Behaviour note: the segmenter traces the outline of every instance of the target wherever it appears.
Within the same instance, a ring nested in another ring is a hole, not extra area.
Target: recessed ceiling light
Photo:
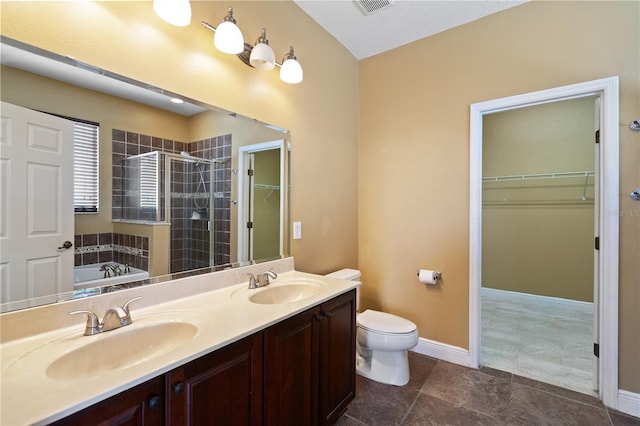
[[[171,102],[177,104],[181,104],[185,102],[181,99],[177,98],[171,98],[170,100]]]

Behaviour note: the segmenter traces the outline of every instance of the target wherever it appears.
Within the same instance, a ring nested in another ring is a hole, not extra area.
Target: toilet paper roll
[[[436,284],[439,276],[441,275],[438,272],[431,270],[420,269],[418,273],[419,282],[425,284]]]

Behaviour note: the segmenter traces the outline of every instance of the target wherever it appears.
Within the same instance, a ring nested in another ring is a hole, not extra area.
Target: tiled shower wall
[[[83,234],[75,236],[75,266],[80,266],[92,264],[114,262],[122,264],[127,264],[133,267],[143,270],[148,271],[149,263],[149,237],[112,233],[101,233],[99,234]]]
[[[124,158],[153,151],[166,152],[176,154],[185,151],[194,156],[206,159],[215,159],[222,162],[213,165],[214,170],[213,229],[209,233],[207,220],[191,220],[194,210],[198,210],[193,198],[197,197],[198,204],[202,206],[206,197],[200,187],[200,193],[196,194],[200,177],[194,163],[173,162],[171,197],[171,273],[197,268],[209,266],[210,251],[209,240],[210,236],[214,238],[214,261],[216,265],[230,262],[230,244],[231,239],[230,224],[231,188],[231,135],[227,135],[206,139],[191,143],[176,141],[114,129],[112,135],[113,208],[112,212],[113,218],[121,218],[123,204],[121,196],[123,181],[121,162]],[[202,165],[201,169],[208,190],[210,185],[209,176],[211,166]],[[206,205],[201,217],[208,216],[210,206]],[[164,200],[160,200],[163,207]]]

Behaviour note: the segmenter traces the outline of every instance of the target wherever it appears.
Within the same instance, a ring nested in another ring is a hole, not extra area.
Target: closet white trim
[[[598,185],[601,195],[599,208],[600,268],[598,273],[599,289],[599,342],[600,346],[599,395],[605,405],[618,410],[619,393],[618,386],[618,276],[619,206],[619,83],[618,76],[473,104],[470,110],[470,223],[469,280],[469,362],[471,367],[478,368],[480,364],[481,332],[481,314],[480,307],[482,236],[482,127],[483,115],[528,106],[589,96],[599,96],[601,103],[601,131]]]

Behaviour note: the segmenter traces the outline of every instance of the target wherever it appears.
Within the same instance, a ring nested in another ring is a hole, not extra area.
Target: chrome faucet
[[[112,271],[114,275],[115,276],[119,276],[123,273],[122,272],[119,265],[117,264],[104,264],[100,267],[100,271],[104,271],[104,278],[108,278],[111,276],[110,271]]]
[[[125,303],[122,307],[116,306],[110,307],[106,312],[103,318],[102,322],[100,322],[97,315],[91,311],[82,310],[69,312],[70,315],[81,314],[87,314],[87,321],[84,333],[85,336],[94,335],[132,324],[132,320],[130,314],[129,304],[137,300],[141,300],[141,297],[135,297]]]
[[[268,270],[255,276],[250,273],[246,273],[243,275],[249,276],[249,282],[248,289],[254,289],[266,286],[270,284],[270,278],[275,279],[279,275],[271,269]]]

